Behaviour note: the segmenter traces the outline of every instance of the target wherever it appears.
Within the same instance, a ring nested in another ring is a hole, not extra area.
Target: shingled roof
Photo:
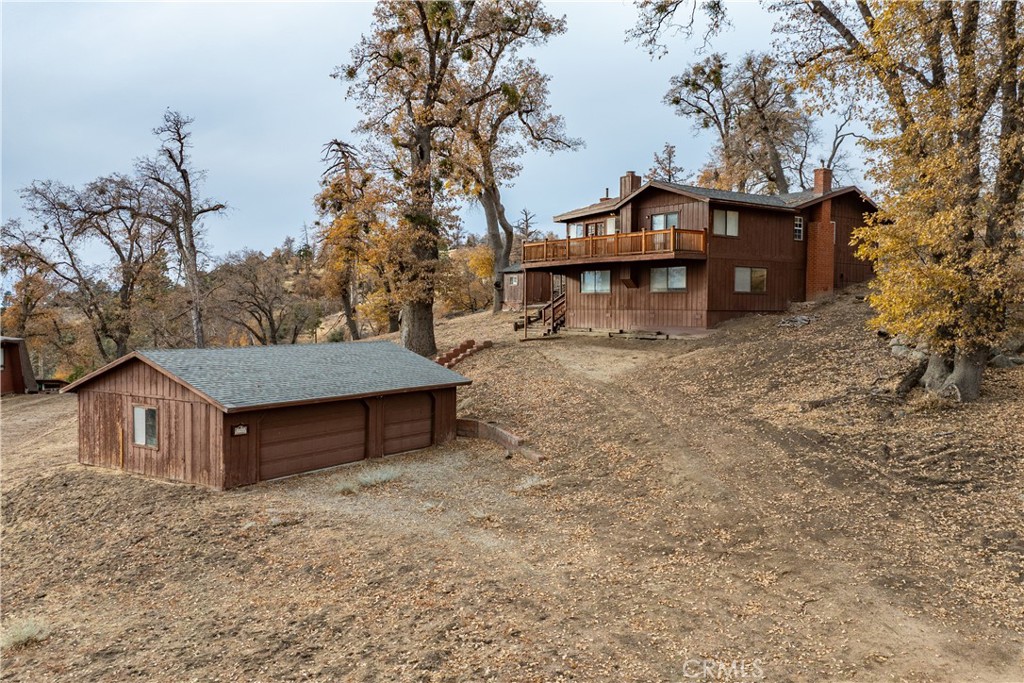
[[[778,195],[768,195],[745,193],[660,181],[649,181],[634,192],[613,202],[603,202],[572,210],[555,216],[554,221],[565,221],[596,214],[618,210],[621,206],[649,188],[658,188],[681,194],[705,201],[715,201],[750,205],[792,211],[821,200],[850,192],[857,192],[874,207],[873,203],[856,186],[848,186],[834,189],[827,193],[816,193],[812,191],[804,191]]]
[[[74,391],[83,384],[132,359],[138,359],[184,383],[227,412],[268,406],[297,404],[335,399],[363,397],[466,385],[472,382],[468,378],[390,342],[385,341],[194,349],[145,350],[132,353],[65,387],[63,391]]]

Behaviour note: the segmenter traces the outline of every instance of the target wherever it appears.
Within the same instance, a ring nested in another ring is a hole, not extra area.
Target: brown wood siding
[[[264,413],[263,411],[223,415],[222,422],[225,488],[231,488],[256,483],[259,479],[259,449],[260,427]],[[234,429],[242,425],[247,429],[247,435],[234,436]]]
[[[707,264],[701,261],[665,261],[661,262],[646,262],[630,265],[612,264],[570,268],[566,272],[566,327],[603,330],[644,331],[672,333],[691,328],[704,328],[706,324],[707,289],[706,282]],[[687,266],[687,290],[683,292],[652,292],[650,288],[650,271],[652,267],[681,266]],[[585,294],[581,292],[581,273],[585,270],[611,270],[611,292],[607,294]],[[637,286],[629,287],[627,281]]]
[[[259,480],[267,480],[361,460],[365,457],[367,424],[366,409],[362,401],[340,401],[329,403],[271,410],[265,412],[259,425]]]
[[[456,389],[439,390],[432,392],[433,400],[433,443],[438,444],[446,443],[456,438],[456,411]]]
[[[864,214],[873,210],[868,204],[854,194],[848,194],[832,199],[832,220],[836,222],[834,288],[839,289],[849,284],[869,280],[873,274],[870,262],[859,260],[855,255],[855,247],[851,245],[853,230],[864,225]]]
[[[711,207],[739,211],[739,237],[709,236],[708,249],[709,276],[708,315],[709,326],[713,326],[726,319],[751,312],[785,311],[792,301],[804,301],[806,242],[793,239],[794,215],[774,211],[712,204]],[[762,294],[734,292],[735,267],[759,267],[767,269],[767,292]]]
[[[416,393],[388,396],[383,398],[383,450],[385,455],[428,447],[433,443],[433,401],[430,393]]]
[[[222,412],[188,389],[139,361],[130,361],[79,389],[79,460],[83,463],[117,468],[143,475],[219,488],[224,488],[221,429]],[[134,445],[133,406],[144,406],[157,408],[157,447]]]
[[[678,211],[680,224],[676,226],[682,229],[707,230],[709,224],[707,203],[662,190],[652,189],[640,194],[629,203],[629,228],[620,227],[621,232],[633,232],[651,229],[651,215]]]
[[[524,283],[528,283],[527,296],[527,305],[551,301],[551,276],[547,273],[530,273],[528,279],[526,273],[511,274],[505,273],[502,293],[504,310],[517,311],[522,309]],[[509,284],[513,275],[518,276],[518,283],[515,285]]]
[[[0,373],[0,394],[25,393],[25,385],[19,348],[17,344],[4,344],[2,348],[3,360],[3,369]]]

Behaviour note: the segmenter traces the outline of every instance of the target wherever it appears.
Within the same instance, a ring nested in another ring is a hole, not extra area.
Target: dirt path
[[[491,337],[496,346],[458,365],[476,384],[460,395],[460,412],[503,421],[552,457],[540,466],[475,440],[221,494],[72,465],[74,406],[64,397],[3,403],[3,625],[34,617],[51,625],[48,640],[5,654],[5,680],[195,680],[624,681],[741,680],[792,681],[1024,681],[1021,658],[1024,611],[1021,475],[1024,371],[992,374],[982,403],[950,413],[918,399],[897,403],[881,390],[896,384],[902,368],[863,327],[863,306],[850,298],[816,311],[812,326],[780,331],[774,318],[744,320],[706,339],[655,343],[579,338],[520,344],[505,320],[476,316],[446,322],[438,329],[444,344]],[[348,495],[342,493],[361,472],[387,467],[393,481]],[[803,403],[840,394],[851,398],[808,410]]]

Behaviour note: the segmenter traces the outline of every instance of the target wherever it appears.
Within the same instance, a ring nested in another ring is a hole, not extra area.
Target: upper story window
[[[767,269],[754,267],[736,267],[734,270],[734,291],[738,293],[766,293]]]
[[[686,266],[679,267],[651,268],[651,291],[657,292],[678,291],[682,291],[686,290]]]
[[[606,234],[610,235],[618,233],[618,224],[617,217],[613,216],[614,217],[609,217],[606,221]]]
[[[674,229],[679,227],[679,215],[677,211],[669,213],[655,214],[651,216],[651,230],[654,231],[670,229]]]
[[[804,218],[801,216],[796,216],[794,219],[794,226],[793,239],[796,241],[804,241]]]
[[[738,237],[738,211],[724,210],[717,209],[713,211],[713,233],[716,235],[734,237]]]
[[[141,406],[133,406],[133,421],[134,445],[157,447],[157,408]]]
[[[584,224],[580,223],[572,223],[568,225],[569,229],[568,232],[570,238],[579,238],[585,236],[585,228]]]
[[[583,271],[581,278],[581,293],[610,293],[610,270],[598,270],[594,271]]]

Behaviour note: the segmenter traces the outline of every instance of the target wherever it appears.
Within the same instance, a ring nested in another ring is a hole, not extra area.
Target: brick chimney
[[[620,191],[619,195],[620,199],[637,190],[642,184],[642,176],[636,175],[634,171],[627,171],[625,175],[620,178]]]
[[[814,170],[814,192],[817,194],[824,194],[830,192],[832,189],[833,174],[831,169],[825,168],[819,168]]]

